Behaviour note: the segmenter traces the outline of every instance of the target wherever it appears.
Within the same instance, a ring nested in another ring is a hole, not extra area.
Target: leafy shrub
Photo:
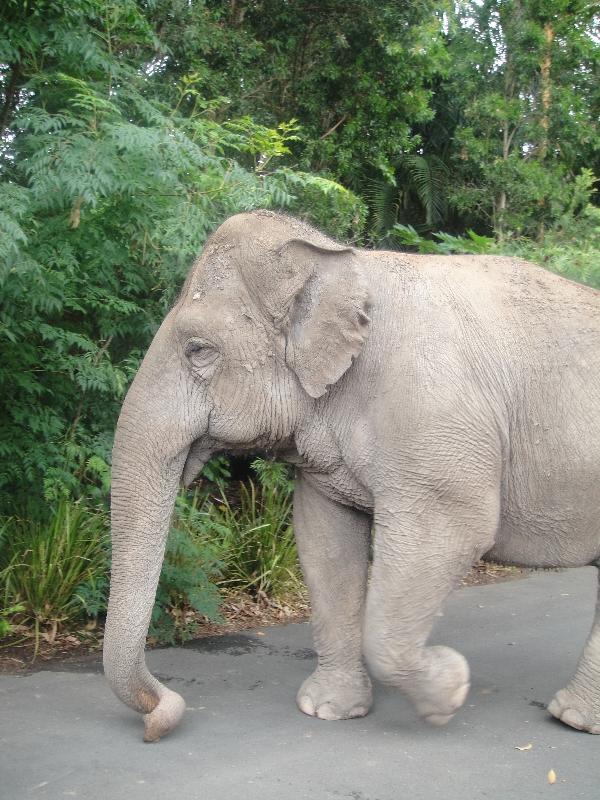
[[[221,483],[229,479],[231,475],[229,467],[229,459],[223,455],[215,455],[204,466],[201,473],[202,479],[207,480],[213,483]]]
[[[225,468],[217,462],[215,468],[218,487],[215,495],[198,488],[191,494],[183,493],[178,497],[153,611],[149,635],[160,643],[173,643],[191,638],[197,630],[198,615],[216,622],[222,621],[219,611],[223,599],[221,591],[246,591],[258,597],[277,598],[299,589],[302,585],[291,521],[291,510],[293,485],[288,466],[257,458],[252,465],[258,480],[239,484],[239,499],[231,499],[233,486],[229,485],[227,491],[218,473]]]
[[[196,539],[189,533],[190,520],[198,515],[193,505],[185,501],[184,496],[180,496],[177,501],[173,522],[166,545],[165,554],[150,625],[149,636],[158,642],[171,644],[189,639],[197,629],[197,613],[214,622],[222,621],[219,612],[221,596],[216,584],[221,574],[222,565],[210,544]],[[108,563],[106,571],[91,575],[75,590],[75,597],[87,617],[95,619],[106,615],[110,585]],[[226,467],[216,462],[215,469],[216,473],[226,471]]]
[[[197,614],[216,622],[222,621],[219,611],[222,599],[215,582],[221,576],[222,564],[210,544],[190,535],[188,528],[190,518],[196,514],[193,506],[187,506],[180,498],[168,540],[150,625],[149,635],[162,643],[172,644],[192,638],[197,629]]]
[[[279,174],[291,196],[288,210],[297,216],[304,217],[333,237],[345,240],[358,240],[365,224],[367,215],[367,206],[358,196],[336,182],[323,176],[281,168]]]
[[[158,642],[171,644],[191,638],[197,630],[198,615],[219,623],[222,591],[247,591],[259,597],[280,597],[302,586],[291,522],[292,483],[287,466],[257,458],[252,465],[258,480],[239,484],[239,499],[231,500],[221,477],[227,470],[226,463],[214,462],[214,478],[219,481],[216,496],[197,488],[191,496],[182,494],[177,500],[151,620],[149,636]],[[109,562],[108,519],[104,511],[87,508],[83,503],[62,499],[52,509],[49,523],[9,518],[0,527],[0,635],[5,636],[12,631],[15,620],[33,625],[37,647],[41,629],[51,640],[61,627],[67,628],[86,618],[98,619],[106,613],[109,590]]]
[[[98,574],[89,575],[85,581],[76,588],[75,597],[79,603],[83,614],[90,619],[95,620],[106,614],[107,608],[110,585],[109,566],[107,562],[106,571]]]

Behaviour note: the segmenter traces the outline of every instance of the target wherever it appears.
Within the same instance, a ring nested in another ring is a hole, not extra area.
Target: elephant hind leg
[[[498,503],[495,491],[490,490],[488,498],[453,504],[451,508],[440,503],[433,492],[428,496],[407,494],[393,509],[387,503],[385,514],[375,512],[376,526],[373,567],[367,601],[364,638],[366,659],[372,675],[387,685],[396,686],[409,696],[421,717],[434,724],[446,724],[465,700],[469,689],[469,670],[466,658],[451,648],[425,645],[434,621],[444,600],[480,554],[491,546],[498,522]]]
[[[590,634],[578,663],[575,674],[564,689],[557,692],[548,707],[548,711],[555,717],[573,728],[595,734],[600,734],[600,581],[599,579],[598,598],[595,617]]]

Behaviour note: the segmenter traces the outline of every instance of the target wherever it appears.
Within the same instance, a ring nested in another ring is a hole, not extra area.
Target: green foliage
[[[484,254],[492,252],[496,249],[495,239],[479,235],[471,230],[467,230],[467,236],[456,236],[443,232],[437,232],[433,233],[434,240],[425,237],[420,234],[411,226],[396,224],[388,234],[388,238],[395,242],[401,247],[416,249],[420,253],[444,254],[457,253]]]
[[[83,615],[84,607],[78,594],[81,585],[101,578],[106,575],[108,563],[107,522],[104,512],[91,510],[79,503],[74,503],[63,499],[57,503],[47,524],[13,518],[5,521],[3,527],[3,545],[0,551],[0,596],[6,614],[14,613],[17,605],[21,619],[33,623],[38,637],[41,626],[54,633],[60,625],[71,623]]]
[[[289,212],[301,217],[306,217],[312,223],[333,237],[348,240],[358,240],[365,224],[367,213],[366,204],[355,194],[334,181],[319,175],[289,170],[281,170],[280,174],[286,188],[290,191],[292,199],[289,206]],[[310,208],[310,214],[305,210]]]
[[[6,584],[2,576],[3,572],[2,565],[5,561],[7,557],[8,545],[8,539],[14,527],[13,520],[9,518],[3,520],[0,526],[0,640],[5,637],[11,635],[15,631],[14,616],[24,611],[24,606],[20,603],[13,605],[9,605],[8,593],[6,589]]]
[[[496,233],[503,239],[518,236],[541,239],[545,230],[556,225],[571,202],[576,174],[599,161],[600,139],[597,125],[599,96],[597,91],[600,50],[597,37],[597,8],[588,3],[567,3],[562,0],[486,0],[456,4],[449,13],[448,52],[453,64],[433,101],[437,117],[423,132],[423,139],[443,149],[453,177],[448,186],[448,203],[461,225]]]
[[[259,597],[280,598],[302,586],[291,522],[291,497],[293,486],[288,466],[257,458],[252,465],[258,480],[240,484],[237,502],[229,498],[222,484],[215,496],[196,489],[191,495],[181,494],[177,501],[173,524],[168,541],[150,628],[150,636],[161,642],[172,643],[192,638],[197,629],[198,615],[213,621],[221,621],[219,610],[222,600],[220,591],[247,591]]]
[[[110,583],[109,572],[109,565],[107,561],[106,571],[91,574],[87,576],[86,580],[77,587],[74,595],[81,608],[83,615],[90,619],[95,621],[104,616],[107,610]]]
[[[402,239],[393,225],[411,226],[419,233],[441,229],[460,236],[465,230],[510,239],[552,237],[578,196],[580,169],[598,164],[597,95],[598,46],[589,7],[553,0],[546,14],[537,3],[490,0],[452,5],[379,3],[369,0],[256,4],[173,0],[149,3],[77,0],[70,4],[9,0],[0,13],[5,33],[0,46],[0,385],[0,506],[6,513],[66,497],[106,498],[112,434],[122,397],[159,322],[176,295],[184,275],[209,232],[230,213],[263,205],[305,216],[332,235],[355,242],[393,245]],[[464,245],[438,240],[445,252]]]
[[[0,411],[0,508],[86,495],[97,499],[106,495],[112,436],[122,398],[144,352],[207,235],[229,214],[256,207],[291,208],[339,233],[360,225],[359,201],[342,187],[283,165],[299,135],[294,120],[265,126],[247,116],[217,122],[202,96],[199,79],[190,71],[181,77],[173,108],[148,91],[153,82],[152,51],[165,52],[153,33],[149,19],[137,4],[81,0],[69,8],[45,2],[28,6],[12,1],[3,13],[18,45],[6,51],[2,78],[5,95],[4,122],[10,131],[0,151],[0,380],[3,390]]]
[[[158,1],[152,9],[152,20],[172,55],[161,63],[153,77],[163,96],[170,94],[169,103],[177,102],[172,88],[191,69],[198,77],[198,88],[215,101],[214,116],[247,115],[271,127],[284,120],[297,119],[302,129],[301,137],[290,146],[302,170],[336,180],[356,192],[363,184],[365,176],[395,161],[400,152],[409,152],[419,142],[411,127],[431,117],[429,82],[448,66],[443,41],[443,15],[438,3],[427,1],[405,4],[367,0],[325,0],[317,4],[303,0],[283,4],[277,0],[262,0],[258,3]],[[191,97],[184,108],[192,117],[198,109]]]
[[[394,225],[399,225],[402,229],[406,220],[415,220],[415,227],[422,232],[438,226],[446,218],[448,169],[444,161],[435,155],[428,156],[416,154],[402,156],[393,166],[393,169],[382,179],[373,179],[366,191],[371,213],[371,238],[375,246],[388,246],[394,242],[394,236],[389,234]]]
[[[219,484],[225,482],[231,475],[229,468],[229,461],[227,457],[223,455],[218,455],[212,457],[203,468],[201,474],[202,478],[211,482]]]
[[[221,483],[216,498],[197,489],[190,497],[183,494],[178,498],[167,544],[149,631],[150,638],[162,643],[175,643],[191,638],[197,630],[199,617],[220,622],[221,590],[244,590],[260,596],[279,597],[301,585],[291,525],[291,481],[288,468],[283,465],[258,459],[252,464],[259,482],[240,485],[239,505],[229,500]],[[0,636],[6,636],[13,632],[15,623],[31,623],[35,629],[36,649],[41,630],[51,639],[59,629],[72,627],[86,619],[99,619],[106,614],[109,586],[109,567],[108,520],[105,512],[87,507],[82,503],[61,498],[51,510],[48,523],[12,518],[5,518],[0,528]],[[226,465],[214,459],[214,478],[227,472]]]
[[[466,0],[460,3],[405,3],[346,0],[276,2],[88,0],[6,0],[0,11],[0,487],[0,513],[14,515],[0,527],[1,631],[25,616],[50,629],[82,614],[96,619],[105,612],[108,562],[103,539],[106,520],[94,508],[109,496],[112,436],[122,398],[152,337],[207,235],[230,213],[262,206],[302,215],[334,237],[361,244],[409,248],[428,253],[507,253],[534,260],[561,274],[600,288],[600,214],[595,184],[600,168],[597,9],[593,3],[558,0]],[[215,615],[219,600],[212,584],[277,594],[298,585],[299,576],[290,523],[290,484],[279,466],[257,461],[257,481],[242,486],[236,500],[222,490],[179,500],[153,618],[154,635],[170,640],[190,635],[196,614]],[[220,456],[205,466],[205,478],[216,484],[229,477],[227,460]]]
[[[425,213],[424,225],[431,227],[437,224],[445,218],[446,197],[445,186],[449,172],[443,161],[436,156],[408,155],[399,161],[398,168],[401,179],[404,177],[409,190],[413,189]]]

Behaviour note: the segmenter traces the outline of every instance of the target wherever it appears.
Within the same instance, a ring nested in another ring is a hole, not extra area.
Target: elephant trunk
[[[148,404],[148,372],[143,365],[128,394],[117,427],[114,446],[111,496],[112,548],[111,586],[104,640],[104,669],[111,688],[124,703],[144,715],[145,741],[155,741],[178,725],[185,709],[183,697],[165,687],[147,671],[144,650],[174,505],[182,472],[194,437],[169,427],[168,420],[178,416],[173,409],[174,397],[166,398],[155,384],[153,407]],[[161,408],[155,405],[162,394]]]

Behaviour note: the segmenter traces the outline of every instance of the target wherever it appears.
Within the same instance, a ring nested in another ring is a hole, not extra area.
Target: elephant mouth
[[[199,474],[210,457],[212,451],[207,447],[205,442],[198,440],[192,444],[189,451],[183,468],[181,481],[184,487],[187,489]]]

